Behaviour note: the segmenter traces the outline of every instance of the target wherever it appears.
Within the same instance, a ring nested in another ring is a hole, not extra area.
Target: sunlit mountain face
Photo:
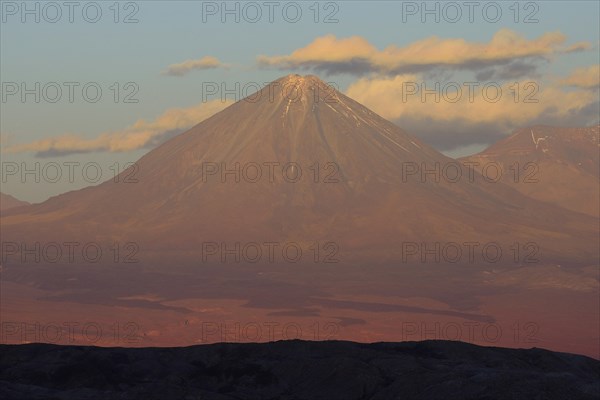
[[[491,178],[485,163],[464,164],[445,156],[313,76],[288,75],[280,79],[151,151],[119,176],[100,185],[65,194],[33,207],[18,210],[4,217],[5,236],[23,242],[49,241],[53,238],[75,241],[84,239],[109,246],[122,238],[133,238],[149,258],[172,255],[178,263],[194,263],[199,260],[220,262],[226,247],[248,246],[248,258],[263,262],[262,251],[271,251],[263,243],[292,241],[307,244],[315,242],[330,248],[329,252],[346,258],[346,262],[378,264],[413,261],[422,262],[421,247],[456,242],[447,258],[462,263],[462,252],[475,252],[462,243],[498,243],[498,247],[525,246],[534,231],[536,251],[543,251],[547,261],[592,262],[596,260],[594,233],[597,227],[593,220],[534,200]],[[437,254],[423,261],[440,262],[441,249]],[[485,172],[476,170],[477,164],[484,165]],[[585,164],[594,164],[593,153]],[[229,257],[238,263],[239,257]],[[597,132],[589,140],[597,139]]]

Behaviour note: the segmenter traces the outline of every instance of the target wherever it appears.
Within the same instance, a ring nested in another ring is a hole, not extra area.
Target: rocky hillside
[[[439,341],[364,344],[338,341],[311,342],[303,341],[281,341],[261,344],[226,343],[179,348],[111,348],[62,346],[39,344],[0,346],[0,398],[5,399],[222,399],[321,399],[325,400],[380,399],[528,399],[598,399],[600,395],[600,362],[587,357],[538,349],[512,349],[477,346],[461,342]]]

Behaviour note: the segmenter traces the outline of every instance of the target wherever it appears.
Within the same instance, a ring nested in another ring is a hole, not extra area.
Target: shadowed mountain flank
[[[0,345],[0,397],[6,400],[19,399],[73,399],[84,400],[113,398],[126,399],[262,399],[352,400],[365,399],[524,399],[598,399],[600,362],[587,357],[538,349],[509,349],[477,346],[461,342],[441,341],[360,344],[352,342],[330,341],[320,342],[282,341],[262,344],[219,344],[177,348],[102,348],[32,344],[14,346]]]

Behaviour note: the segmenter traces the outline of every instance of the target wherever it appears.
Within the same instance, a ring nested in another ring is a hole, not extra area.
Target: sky
[[[599,123],[599,7],[598,1],[484,2],[402,2],[398,1],[250,2],[192,1],[72,2],[0,1],[0,129],[2,168],[1,191],[32,203],[109,179],[160,143],[190,127],[265,84],[289,73],[314,74],[448,155],[455,157],[473,154],[510,134],[515,128],[537,124],[584,126]]]

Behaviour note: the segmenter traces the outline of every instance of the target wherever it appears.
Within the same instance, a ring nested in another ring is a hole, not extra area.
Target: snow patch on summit
[[[549,137],[547,135],[543,137],[540,137],[536,139],[534,135],[533,130],[531,130],[531,134],[532,140],[536,147],[537,150],[541,141],[547,141],[545,140]],[[542,150],[545,154],[548,150],[547,148],[542,148]]]

